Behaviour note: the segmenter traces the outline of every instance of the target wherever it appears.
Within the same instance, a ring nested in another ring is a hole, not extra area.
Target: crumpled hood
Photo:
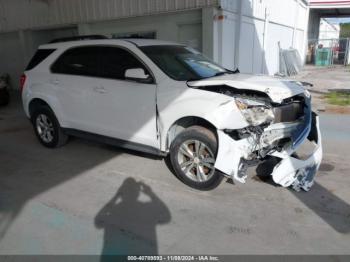
[[[188,84],[191,87],[200,87],[204,86],[208,87],[213,86],[224,85],[232,87],[236,89],[247,90],[253,90],[265,93],[270,97],[273,102],[277,103],[281,103],[285,99],[306,92],[302,85],[294,81],[281,79],[273,77],[259,75],[239,74],[229,74],[225,75],[196,81],[189,81]]]

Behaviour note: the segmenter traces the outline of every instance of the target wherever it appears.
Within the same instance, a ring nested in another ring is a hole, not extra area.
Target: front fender
[[[220,130],[229,129],[233,130],[240,129],[247,127],[249,125],[248,123],[240,111],[237,107],[236,104],[233,99],[231,99],[219,105],[211,111],[206,113],[204,117],[210,122],[218,129]]]
[[[161,129],[161,150],[165,151],[167,143],[167,135],[172,126],[179,120],[187,117],[191,117],[203,119],[209,122],[218,130],[229,129],[240,129],[248,126],[248,124],[234,102],[234,98],[221,94],[195,89],[188,88],[187,90],[164,106],[163,107],[161,102],[158,107],[159,109],[159,122]]]

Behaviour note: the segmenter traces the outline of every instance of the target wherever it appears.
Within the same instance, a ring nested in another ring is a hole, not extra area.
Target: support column
[[[269,18],[269,7],[267,6],[265,6],[265,12],[264,29],[263,38],[262,51],[262,55],[261,70],[260,70],[262,74],[267,74],[266,61],[266,48],[268,36],[268,29],[270,21]]]
[[[217,11],[217,9],[213,7],[209,7],[207,8],[203,8],[202,11],[202,38],[203,52],[206,56],[215,60],[216,61],[218,57],[217,56],[216,51],[218,38],[217,31],[215,23],[216,23],[215,19]]]
[[[235,33],[235,43],[234,58],[234,62],[235,68],[239,68],[240,50],[240,40],[242,25],[243,7],[243,0],[238,0],[238,14],[237,25]]]
[[[304,25],[305,30],[303,36],[303,45],[304,43],[303,52],[301,55],[302,59],[302,63],[305,64],[306,60],[306,55],[308,51],[308,44],[309,40],[308,35],[308,27],[310,16],[310,10],[311,9],[307,8],[306,19],[306,25]]]
[[[30,30],[19,30],[18,33],[19,44],[20,44],[22,56],[22,64],[23,68],[24,68],[32,57],[36,50],[37,46],[34,46],[33,36],[33,32]]]
[[[321,18],[319,13],[314,9],[310,9],[309,17],[308,30],[308,39],[311,40],[315,40],[319,38],[319,34],[320,20]]]
[[[295,38],[296,38],[297,25],[298,21],[297,23],[299,16],[299,9],[300,9],[299,5],[299,1],[297,0],[295,2],[296,10],[294,18],[294,23],[292,39],[291,47],[294,48],[296,48],[296,42]]]

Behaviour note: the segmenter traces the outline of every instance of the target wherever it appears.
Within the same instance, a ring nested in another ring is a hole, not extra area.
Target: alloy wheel
[[[39,114],[36,119],[36,128],[39,135],[43,142],[47,143],[51,143],[53,141],[55,132],[53,124],[49,117],[44,114]]]
[[[198,182],[205,182],[209,180],[213,176],[215,172],[215,157],[213,153],[208,146],[204,143],[198,140],[188,140],[181,144],[178,154],[178,163],[180,167],[186,176],[192,180]]]

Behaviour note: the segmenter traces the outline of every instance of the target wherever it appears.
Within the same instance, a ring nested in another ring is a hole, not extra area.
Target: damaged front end
[[[274,168],[271,174],[274,182],[284,187],[291,187],[297,191],[303,190],[309,191],[314,182],[315,175],[321,163],[322,157],[322,144],[318,116],[311,109],[311,99],[307,91],[306,92],[284,100],[280,103],[274,103],[270,101],[244,97],[239,96],[235,96],[235,100],[238,107],[250,125],[248,127],[238,130],[218,130],[219,148],[215,167],[225,174],[242,183],[246,183],[247,173],[248,166],[256,165],[270,157],[274,157],[278,159],[278,163]],[[314,146],[312,153],[306,157],[302,158],[297,156],[297,151],[307,140],[311,141]]]
[[[314,179],[322,160],[322,141],[319,126],[319,118],[314,112],[312,114],[309,132],[302,131],[301,134],[300,139],[296,141],[291,148],[291,149],[284,152],[274,152],[270,155],[280,158],[281,160],[275,167],[272,175],[274,182],[283,186],[286,187],[292,186],[296,191],[300,191],[302,189],[308,192],[314,183]],[[299,143],[301,144],[305,141],[305,137],[315,145],[312,153],[305,158],[301,159],[294,153],[297,148]],[[304,130],[309,130],[306,126]]]

